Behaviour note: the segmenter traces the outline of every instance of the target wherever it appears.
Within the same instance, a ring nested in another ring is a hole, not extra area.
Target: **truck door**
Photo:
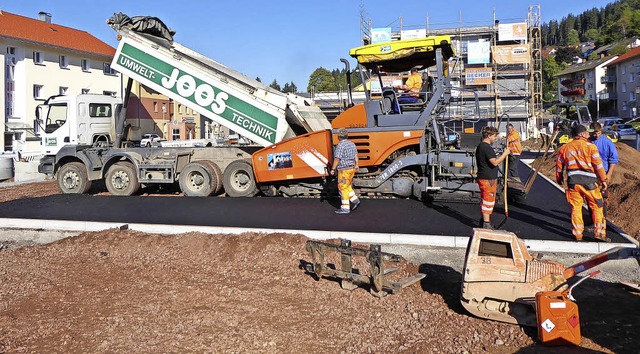
[[[58,104],[53,104],[48,106],[48,109],[43,109],[41,113],[46,114],[45,125],[45,133],[43,136],[43,148],[45,154],[56,154],[60,149],[63,146],[70,143],[71,137],[70,125],[67,123],[68,111],[68,107],[66,103],[62,103]]]

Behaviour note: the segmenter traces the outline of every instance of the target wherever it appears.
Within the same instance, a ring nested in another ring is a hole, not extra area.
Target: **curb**
[[[0,218],[0,241],[32,241],[40,243],[47,243],[56,241],[64,238],[76,236],[84,232],[100,231],[110,229],[128,229],[147,233],[168,234],[172,235],[193,232],[200,232],[210,234],[240,234],[249,232],[262,233],[275,233],[302,234],[312,239],[321,240],[344,238],[354,242],[399,245],[424,246],[456,248],[466,248],[470,236],[451,236],[408,234],[376,233],[332,231],[228,227],[132,223],[71,221]],[[542,252],[597,254],[615,247],[638,247],[634,244],[589,242],[557,241],[524,240],[529,251]]]

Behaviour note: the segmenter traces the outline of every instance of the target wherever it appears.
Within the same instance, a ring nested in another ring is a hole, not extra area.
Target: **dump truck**
[[[112,195],[133,195],[142,185],[178,183],[185,196],[204,196],[217,193],[223,188],[229,196],[247,195],[247,179],[242,168],[256,150],[289,138],[315,131],[329,129],[330,125],[323,113],[308,100],[292,94],[284,94],[175,42],[169,29],[159,19],[150,17],[130,17],[117,13],[106,22],[116,31],[120,42],[111,67],[126,76],[128,80],[121,107],[112,106],[110,119],[115,119],[115,137],[104,144],[94,144],[78,139],[76,128],[54,129],[64,119],[50,114],[53,108],[68,115],[75,114],[70,102],[48,105],[48,112],[43,112],[44,125],[52,128],[41,135],[44,155],[40,162],[39,172],[56,176],[59,188],[63,193],[83,193],[88,191],[93,181],[102,180]],[[180,147],[140,148],[123,147],[126,111],[132,84],[132,79],[235,131],[254,143],[214,147]]]

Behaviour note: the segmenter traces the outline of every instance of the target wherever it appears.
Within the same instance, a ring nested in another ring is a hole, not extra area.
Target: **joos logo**
[[[184,97],[191,100],[192,95],[194,102],[201,106],[209,109],[214,113],[220,115],[226,110],[226,101],[229,97],[226,92],[221,91],[216,94],[214,88],[210,85],[206,83],[197,84],[195,78],[188,74],[183,74],[181,75],[179,70],[174,68],[170,76],[162,78],[161,83],[165,88],[174,91],[173,89],[175,86],[175,92]]]

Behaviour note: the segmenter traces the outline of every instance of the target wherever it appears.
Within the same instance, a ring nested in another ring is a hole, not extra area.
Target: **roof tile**
[[[55,24],[10,13],[0,10],[0,37],[5,37],[28,41],[97,55],[113,57],[116,51],[113,47],[100,40],[87,32]]]

